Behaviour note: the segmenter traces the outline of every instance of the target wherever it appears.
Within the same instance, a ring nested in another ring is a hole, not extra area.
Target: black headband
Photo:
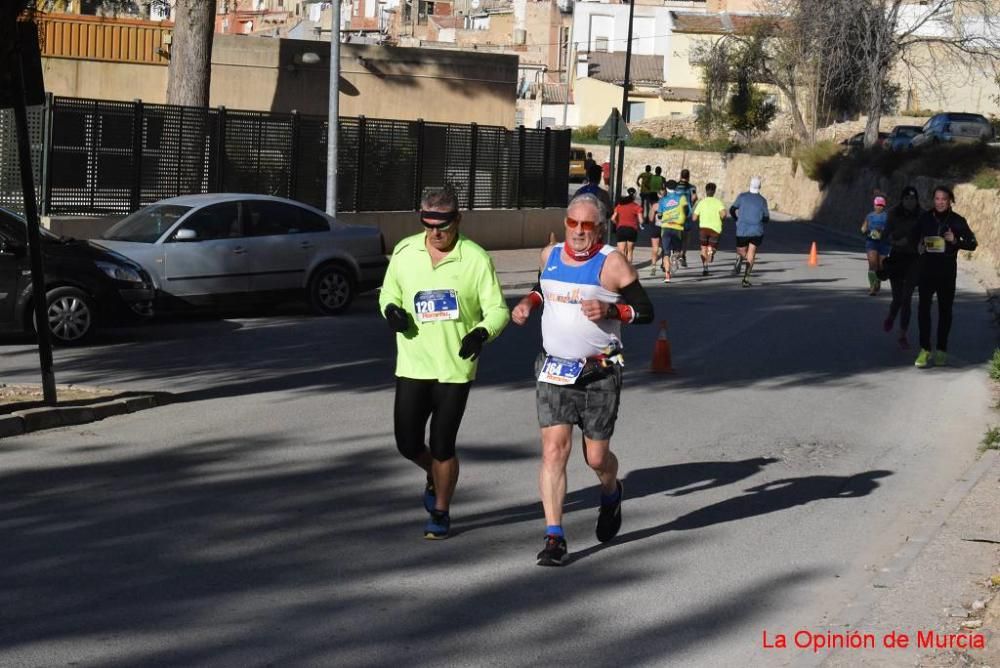
[[[422,219],[425,218],[432,220],[437,220],[449,222],[456,220],[459,215],[459,211],[456,210],[447,212],[442,212],[421,210],[420,215]]]

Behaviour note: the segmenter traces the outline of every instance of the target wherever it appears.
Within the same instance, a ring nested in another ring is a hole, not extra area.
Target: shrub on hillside
[[[845,158],[840,145],[830,141],[821,141],[811,145],[806,145],[799,147],[794,156],[798,163],[803,169],[806,175],[812,180],[817,181],[825,185],[831,182],[839,167]]]
[[[572,130],[572,140],[576,142],[587,143],[598,143],[598,137],[599,127],[595,125],[587,125],[576,129]]]

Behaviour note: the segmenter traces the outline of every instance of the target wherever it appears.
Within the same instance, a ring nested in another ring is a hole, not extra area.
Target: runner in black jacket
[[[921,349],[914,366],[923,368],[929,365],[931,354],[931,305],[933,294],[937,294],[938,310],[937,348],[932,362],[938,366],[946,365],[948,340],[952,319],[952,311],[956,288],[958,250],[974,251],[978,245],[975,237],[966,220],[951,209],[955,199],[952,190],[945,186],[938,186],[934,192],[934,209],[921,215],[918,225],[920,254],[918,273],[919,300],[918,319]]]
[[[910,348],[907,334],[911,318],[912,296],[916,287],[919,233],[918,221],[922,213],[916,188],[908,186],[902,190],[900,202],[889,213],[885,236],[891,247],[891,252],[884,264],[892,289],[892,300],[888,315],[883,324],[885,332],[891,332],[897,315],[899,315],[899,345],[904,349]]]

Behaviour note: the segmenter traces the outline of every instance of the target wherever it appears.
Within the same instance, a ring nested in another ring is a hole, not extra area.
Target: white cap
[[[761,188],[761,178],[756,176],[751,178],[750,182],[749,191],[752,193],[759,193]]]

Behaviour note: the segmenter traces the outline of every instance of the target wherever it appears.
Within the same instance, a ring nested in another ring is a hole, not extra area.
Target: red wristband
[[[615,310],[617,314],[617,319],[626,323],[630,323],[634,321],[635,317],[635,310],[630,306],[626,304],[614,304]]]
[[[543,299],[542,295],[535,291],[532,291],[525,296],[529,299],[532,309],[536,308],[543,303]]]

